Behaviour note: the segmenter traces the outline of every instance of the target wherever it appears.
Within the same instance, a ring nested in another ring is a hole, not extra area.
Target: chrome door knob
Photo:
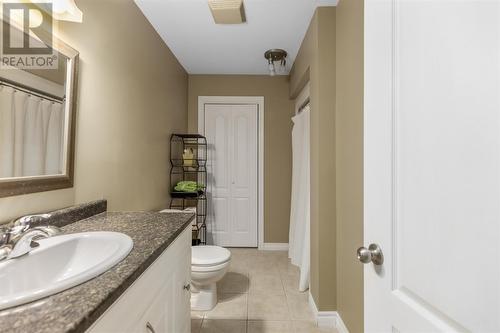
[[[365,264],[367,264],[371,262],[376,265],[382,265],[384,260],[383,254],[381,248],[376,244],[370,244],[368,248],[362,247],[358,248],[357,253],[357,257],[359,261]]]

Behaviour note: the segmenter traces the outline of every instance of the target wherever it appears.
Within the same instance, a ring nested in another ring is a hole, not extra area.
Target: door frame
[[[198,96],[198,133],[205,136],[205,104],[222,104],[257,105],[258,112],[257,116],[258,135],[257,144],[258,154],[257,197],[257,216],[258,224],[257,229],[258,249],[264,249],[264,165],[264,96]]]

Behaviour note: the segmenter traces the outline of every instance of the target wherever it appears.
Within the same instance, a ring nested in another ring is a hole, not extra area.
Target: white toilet
[[[203,311],[211,310],[217,303],[217,289],[216,284],[226,273],[229,267],[231,256],[230,251],[224,248],[216,246],[192,246],[192,261],[191,270],[192,274],[191,281],[191,306],[192,310]]]

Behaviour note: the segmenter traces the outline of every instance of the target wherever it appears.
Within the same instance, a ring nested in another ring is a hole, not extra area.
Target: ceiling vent
[[[209,5],[216,24],[240,24],[246,22],[243,0],[208,0]]]

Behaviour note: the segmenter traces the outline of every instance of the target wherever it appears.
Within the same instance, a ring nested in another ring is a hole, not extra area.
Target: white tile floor
[[[259,251],[255,249],[230,249],[232,253],[232,262],[228,273],[218,284],[218,292],[219,302],[213,310],[206,312],[192,312],[192,333],[336,333],[335,330],[320,329],[315,326],[314,319],[308,304],[308,294],[299,292],[298,288],[299,272],[298,268],[290,264],[286,252],[276,251]]]

